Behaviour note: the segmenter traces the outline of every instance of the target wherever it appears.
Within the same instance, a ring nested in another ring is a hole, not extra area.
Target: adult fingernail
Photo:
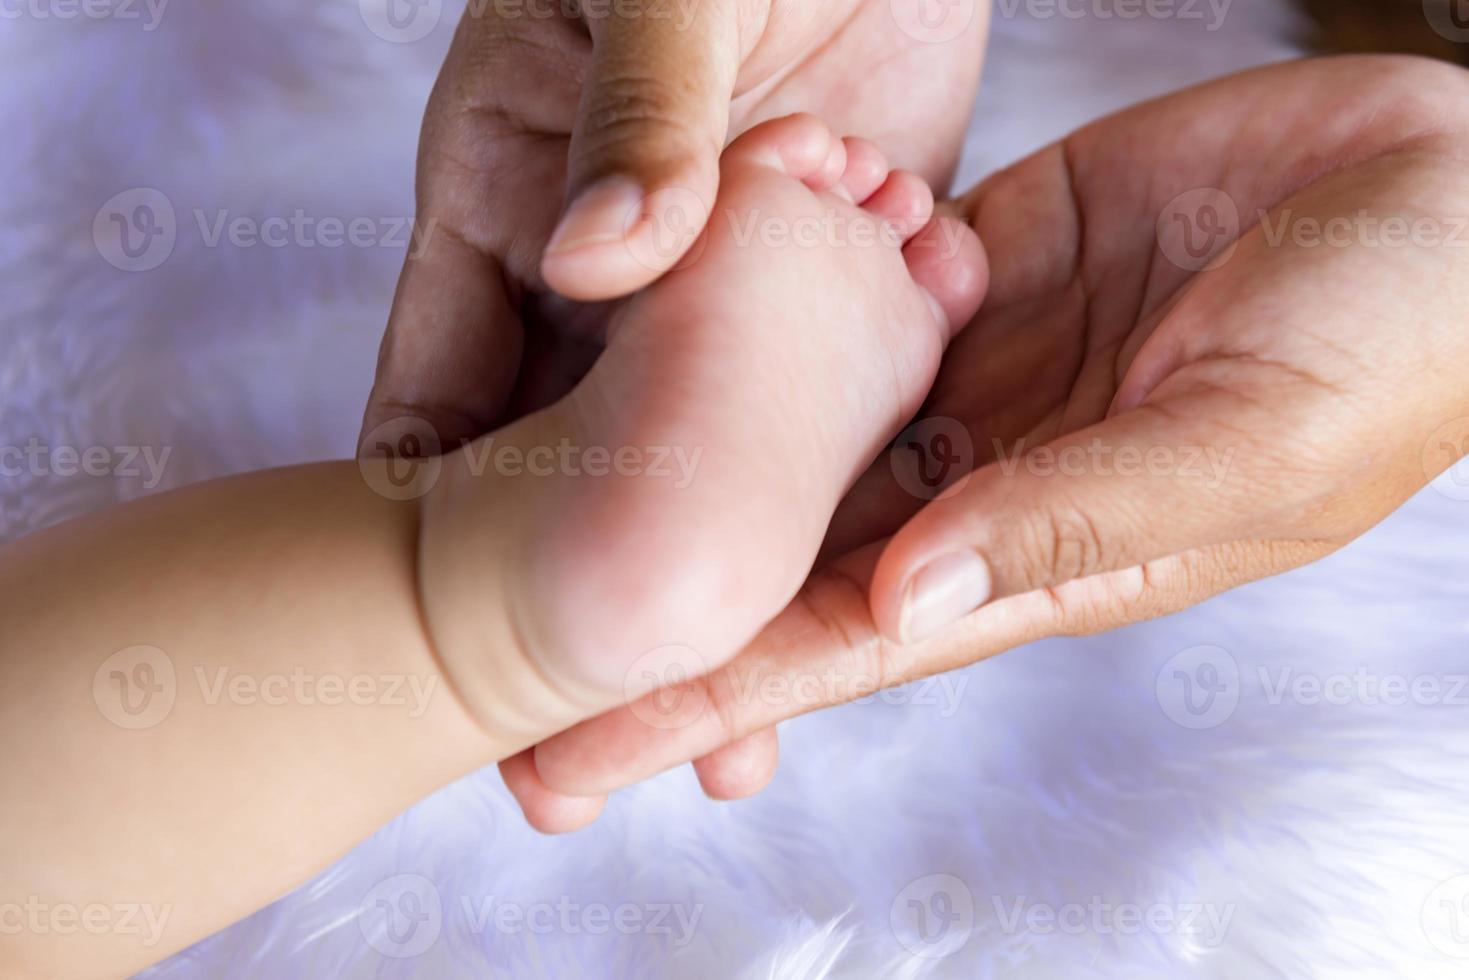
[[[546,255],[575,251],[584,247],[622,240],[644,195],[640,186],[629,178],[611,177],[593,184],[578,196],[562,218],[547,244]]]
[[[991,597],[992,579],[987,563],[975,552],[966,550],[945,555],[927,564],[911,577],[905,590],[899,626],[901,642],[913,643],[934,635],[984,604]]]

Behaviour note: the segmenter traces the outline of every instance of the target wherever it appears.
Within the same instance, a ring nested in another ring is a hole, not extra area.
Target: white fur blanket
[[[1231,593],[1185,614],[1089,640],[1040,643],[929,684],[787,724],[781,774],[761,798],[727,806],[704,801],[687,770],[620,794],[595,829],[568,838],[542,839],[522,825],[492,769],[414,807],[313,883],[157,969],[165,977],[1002,977],[1460,977],[1469,973],[1469,661],[1469,467],[1461,467],[1353,547],[1319,565]],[[104,0],[95,6],[26,0],[0,18],[4,310],[0,314],[0,446],[22,451],[0,455],[0,533],[7,537],[142,493],[232,471],[349,453],[403,247],[418,116],[456,14],[453,0],[420,6],[424,39],[389,44],[380,0]],[[964,169],[968,181],[1109,108],[1289,53],[1291,19],[1271,0],[1152,2],[1162,18],[1101,17],[1144,6],[1123,0],[1049,3],[999,0],[989,67]],[[148,227],[138,204],[173,207],[174,241],[137,238],[129,249],[92,225],[104,201],[137,187],[122,203]],[[235,219],[284,219],[283,247],[213,237]],[[330,247],[326,220],[366,218],[356,242]],[[64,449],[95,450],[73,464]]]

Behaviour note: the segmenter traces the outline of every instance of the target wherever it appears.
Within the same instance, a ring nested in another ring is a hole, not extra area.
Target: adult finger
[[[541,833],[550,834],[570,833],[594,823],[606,803],[605,795],[580,796],[558,793],[544,786],[536,769],[531,750],[526,750],[500,762],[500,770],[505,784],[520,806],[528,824]]]
[[[519,369],[524,341],[523,331],[497,260],[454,235],[431,235],[422,254],[407,258],[381,346],[374,385],[367,404],[358,447],[359,455],[396,455],[404,432],[430,439],[438,445],[422,446],[422,455],[432,455],[493,429],[501,420]]]
[[[878,690],[966,665],[1049,635],[1089,635],[1187,608],[1231,587],[1315,561],[1335,546],[1318,542],[1247,540],[1217,546],[991,603],[934,637],[905,647],[885,638],[872,618],[866,592],[878,545],[840,558],[812,578],[801,594],[737,659],[692,684],[701,710],[680,712],[678,728],[659,724],[658,694],[582,723],[541,743],[534,751],[542,785],[567,794],[605,793],[630,785],[800,714],[868,696]]]
[[[396,290],[358,451],[371,452],[374,430],[406,416],[427,421],[447,445],[481,434],[506,421],[506,407],[518,377],[523,347],[520,284],[533,284],[540,254],[558,214],[567,143],[544,135],[568,132],[588,45],[569,20],[498,17],[472,7],[465,12],[425,112],[418,157],[414,235]]]
[[[547,284],[565,296],[581,300],[608,299],[635,291],[673,267],[697,237],[709,215],[718,185],[718,160],[727,135],[730,107],[741,56],[737,3],[732,0],[690,0],[672,5],[661,0],[630,0],[584,16],[593,40],[593,52],[572,135],[568,174],[567,209],[546,248],[540,271]]]
[[[580,796],[556,792],[545,785],[535,766],[532,749],[500,762],[501,777],[531,826],[544,834],[561,834],[583,829],[599,817],[607,800],[605,795]],[[716,800],[732,800],[750,797],[764,789],[774,775],[779,753],[777,732],[773,726],[751,733],[692,762],[706,795]]]
[[[742,799],[755,795],[765,788],[773,777],[778,763],[779,747],[778,736],[774,725],[757,730],[715,750],[693,762],[694,768],[704,792],[713,799],[720,800]]]

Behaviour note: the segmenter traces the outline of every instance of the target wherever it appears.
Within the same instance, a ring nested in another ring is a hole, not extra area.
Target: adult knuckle
[[[1089,575],[1104,566],[1104,544],[1097,524],[1085,511],[1070,505],[1062,505],[1040,512],[1027,522],[1028,555],[1033,581],[1038,585],[1063,583]]]
[[[1157,605],[1157,591],[1154,585],[1153,570],[1157,567],[1156,563],[1147,562],[1120,570],[1106,576],[1106,603],[1127,621],[1148,618]]]
[[[1056,625],[1054,632],[1064,636],[1087,636],[1106,631],[1128,621],[1128,609],[1119,604],[1109,589],[1095,582],[1073,584],[1048,589]]]
[[[727,744],[736,740],[749,732],[750,726],[743,723],[742,700],[740,696],[742,685],[737,664],[730,664],[717,669],[701,678],[695,679],[694,683],[702,687],[706,705],[719,730],[721,744]]]
[[[604,139],[636,136],[649,125],[675,127],[681,125],[684,117],[683,108],[689,100],[678,82],[640,72],[606,74],[598,79],[583,118],[584,126]]]
[[[1169,604],[1172,558],[1138,564],[1089,579],[1049,589],[1057,625],[1055,633],[1068,636],[1088,636],[1152,618],[1171,610]]]

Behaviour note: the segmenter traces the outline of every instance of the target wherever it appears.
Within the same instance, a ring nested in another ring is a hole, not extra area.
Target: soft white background
[[[1469,968],[1469,877],[1469,691],[1455,688],[1469,668],[1469,473],[1462,467],[1348,550],[1311,568],[1234,592],[1188,613],[1094,639],[1044,642],[885,700],[830,711],[785,725],[781,773],[760,799],[726,806],[705,801],[686,770],[618,795],[597,827],[571,838],[543,839],[523,827],[493,770],[461,782],[405,814],[317,881],[162,967],[163,977],[1155,977],[1459,977]],[[350,453],[401,251],[397,248],[205,248],[194,215],[405,218],[409,214],[418,117],[457,11],[416,44],[388,44],[366,28],[356,0],[173,0],[152,32],[140,3],[137,19],[0,19],[3,310],[0,314],[0,445],[169,447],[164,488],[232,471]],[[1111,108],[1238,68],[1291,55],[1296,24],[1271,0],[1235,0],[1217,32],[1205,20],[1043,17],[1044,5],[998,8],[989,65],[966,156],[965,183]],[[99,206],[136,186],[161,190],[177,210],[178,244],[150,273],[121,273],[104,261],[91,231]],[[7,537],[147,491],[145,478],[25,475],[0,481],[0,535]],[[1286,670],[1293,677],[1425,677],[1448,703],[1388,705],[1351,695],[1340,705],[1270,697]],[[377,899],[400,902],[405,889],[440,906],[407,941],[431,940],[421,956],[400,958]],[[698,917],[696,928],[594,933],[596,910],[628,905],[647,922],[665,905]],[[477,924],[469,909],[564,907],[548,930]],[[1124,904],[1151,908],[1155,924],[1206,907],[1195,931],[1134,926]],[[1208,713],[1190,713],[1182,677],[1222,686]],[[945,928],[930,945],[915,941],[913,900]],[[1068,902],[1107,907],[1047,929],[1046,910],[1066,915]],[[1206,915],[1228,916],[1221,936]]]

